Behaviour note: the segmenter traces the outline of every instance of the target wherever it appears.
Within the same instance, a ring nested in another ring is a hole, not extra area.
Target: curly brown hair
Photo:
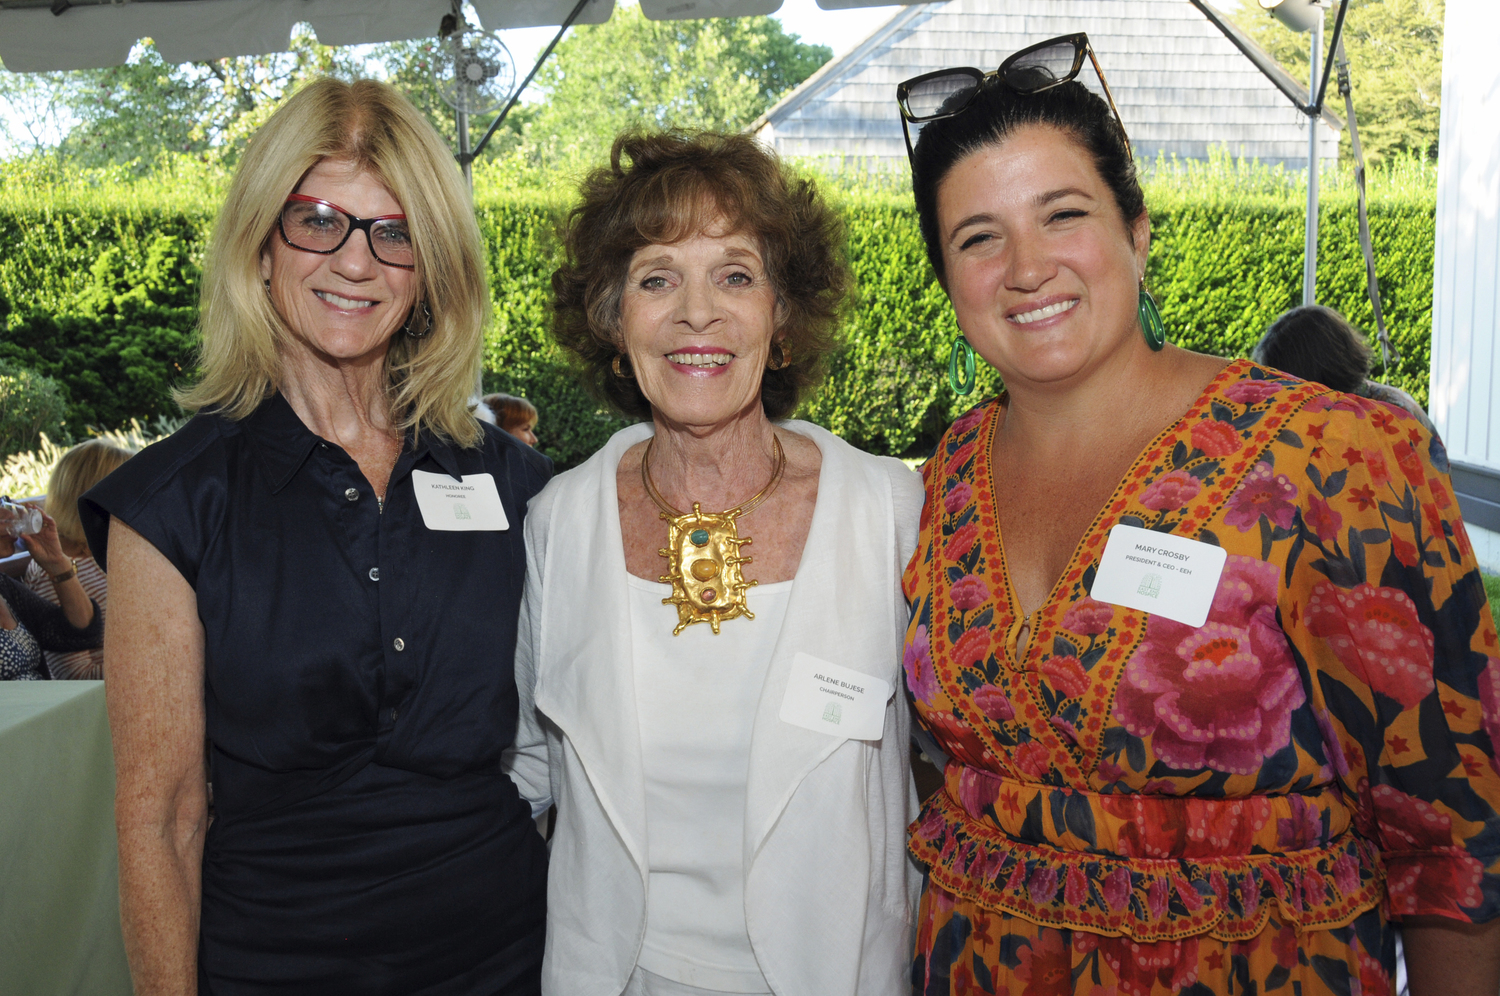
[[[619,321],[625,280],[634,252],[649,245],[672,245],[702,232],[723,218],[730,230],[756,237],[777,300],[775,336],[789,362],[779,370],[764,370],[761,400],[768,418],[785,418],[825,375],[828,355],[840,345],[836,327],[852,281],[843,253],[844,226],[810,180],[792,175],[773,153],[745,134],[659,132],[624,133],[612,145],[609,166],[593,170],[580,186],[582,201],[570,212],[561,232],[565,260],[552,276],[555,340],[578,360],[586,381],[601,399],[628,417],[650,419],[652,408],[633,378],[614,376],[610,363],[621,353]]]

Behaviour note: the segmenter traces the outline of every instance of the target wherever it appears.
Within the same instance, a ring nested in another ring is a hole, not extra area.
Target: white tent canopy
[[[132,47],[142,38],[152,38],[164,59],[172,63],[271,53],[287,49],[293,26],[307,21],[322,44],[338,46],[436,36],[441,18],[452,10],[451,0],[70,0],[0,0],[0,59],[10,71],[72,70],[124,64]],[[493,30],[562,24],[578,0],[469,0],[483,27]],[[772,14],[781,7],[781,0],[639,0],[646,17],[661,20]],[[590,0],[574,23],[591,25],[609,20],[615,0]],[[816,0],[824,10],[887,5],[894,0]]]

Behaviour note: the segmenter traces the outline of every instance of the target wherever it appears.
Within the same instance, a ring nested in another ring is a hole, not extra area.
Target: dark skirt
[[[329,790],[267,813],[226,817],[222,807],[208,832],[204,855],[199,970],[201,996],[257,994],[336,996],[534,996],[538,993],[545,927],[546,847],[511,780],[500,773],[469,773],[447,780],[371,763]]]

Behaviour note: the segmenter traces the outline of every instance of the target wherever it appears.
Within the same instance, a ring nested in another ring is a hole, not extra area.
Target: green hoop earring
[[[1160,351],[1166,343],[1166,331],[1159,310],[1153,298],[1142,284],[1139,294],[1138,311],[1139,321],[1146,341],[1153,351]]]
[[[950,385],[957,396],[965,396],[971,393],[976,385],[977,377],[974,351],[961,333],[956,338],[950,351],[949,372]],[[963,380],[960,379],[960,362],[963,368]]]

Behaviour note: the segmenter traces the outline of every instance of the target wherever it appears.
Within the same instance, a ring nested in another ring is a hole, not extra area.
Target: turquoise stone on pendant
[[[700,528],[695,530],[691,533],[689,538],[694,545],[701,547],[707,545],[709,538],[709,532],[705,529]]]

